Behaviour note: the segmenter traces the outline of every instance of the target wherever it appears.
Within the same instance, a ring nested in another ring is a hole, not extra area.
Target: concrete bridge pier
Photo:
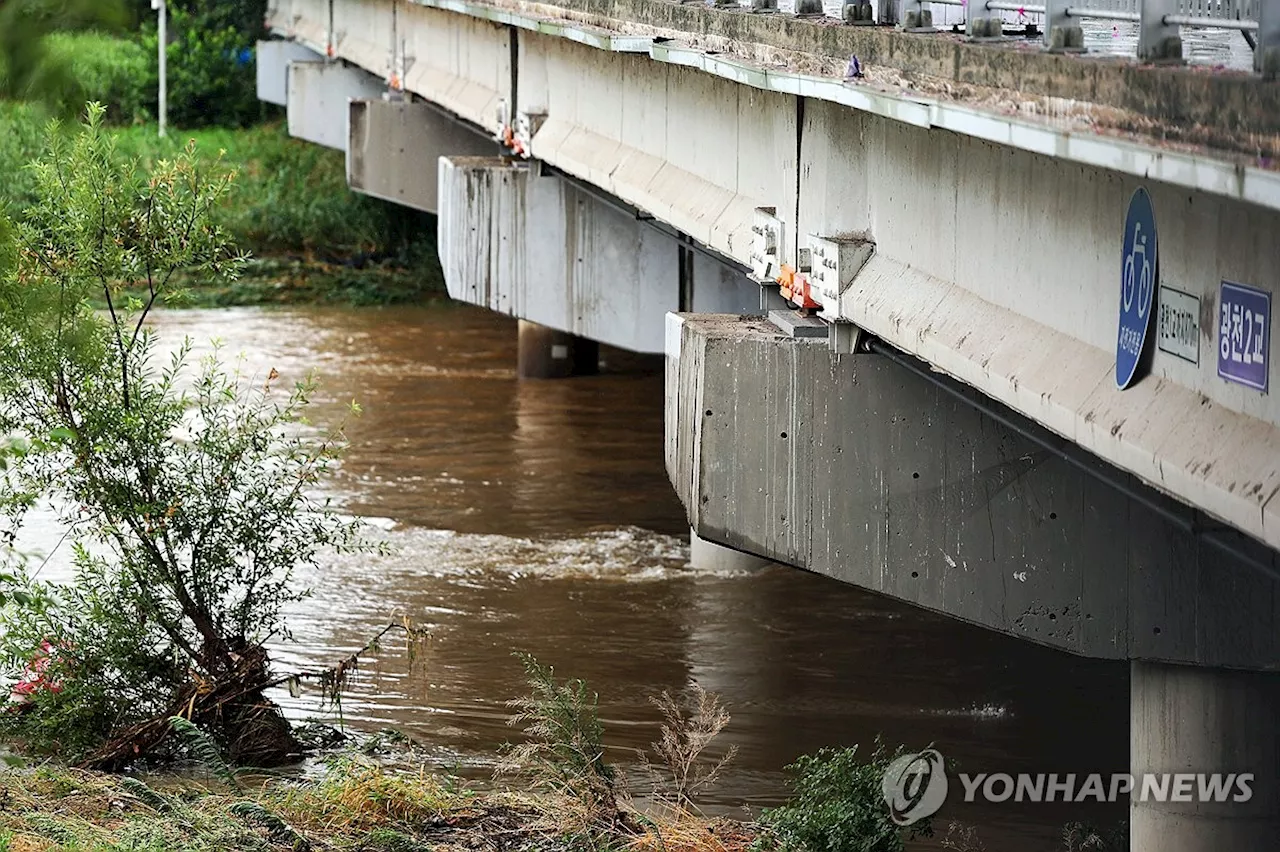
[[[667,469],[696,532],[766,558],[829,576],[994,630],[1084,656],[1130,661],[1130,770],[1137,788],[1129,794],[1131,852],[1262,852],[1275,849],[1280,827],[1280,675],[1275,671],[1280,630],[1280,575],[1273,550],[1224,533],[1165,497],[1078,453],[1017,416],[984,403],[972,392],[879,348],[849,355],[831,351],[826,340],[793,337],[764,318],[673,314],[667,331]],[[1208,782],[1234,774],[1229,791],[1214,795]],[[1076,776],[1076,796],[1085,801],[1084,778]],[[1250,773],[1245,791],[1236,780]]]
[[[518,376],[522,379],[548,379],[597,374],[599,357],[599,346],[598,342],[530,321],[520,319],[518,331]]]
[[[1206,852],[1274,849],[1280,828],[1280,673],[1229,670],[1134,660],[1131,664],[1130,706],[1131,772],[1136,780],[1130,808],[1130,852]],[[1252,773],[1248,795],[1237,784],[1223,802],[1201,802],[1194,789],[1185,797],[1174,786],[1167,798],[1190,801],[1158,801],[1141,794],[1142,776],[1148,772],[1156,776],[1209,773]]]
[[[760,568],[771,563],[767,559],[720,545],[700,537],[692,527],[690,533],[690,566],[696,570],[714,573],[746,571]]]
[[[439,211],[437,243],[450,297],[520,318],[520,376],[577,375],[592,371],[596,355],[592,341],[641,353],[662,353],[665,345],[665,313],[687,303],[697,310],[756,311],[759,290],[740,270],[670,232],[654,226],[651,218],[600,191],[594,191],[536,164],[507,157],[441,156],[438,169]]]

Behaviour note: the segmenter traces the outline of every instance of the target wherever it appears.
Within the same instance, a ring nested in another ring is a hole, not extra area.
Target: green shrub
[[[250,266],[245,277],[226,286],[200,289],[203,305],[273,302],[329,302],[345,304],[383,304],[412,302],[445,289],[435,249],[435,221],[430,215],[355,193],[346,186],[343,153],[289,138],[281,122],[244,129],[179,130],[159,139],[154,125],[107,129],[121,154],[137,159],[144,170],[179,155],[188,141],[195,139],[202,169],[237,169],[237,181],[215,217],[239,245],[268,260]],[[43,151],[49,113],[41,107],[0,101],[0,208],[16,218],[33,202],[34,175],[26,166]],[[226,151],[221,162],[215,162],[218,151]]]
[[[932,834],[928,817],[905,828],[893,824],[883,797],[882,782],[887,766],[904,751],[889,754],[878,741],[868,759],[859,758],[857,746],[839,749],[827,748],[799,758],[787,768],[792,774],[789,784],[792,795],[785,805],[764,812],[761,819],[767,830],[758,843],[758,848],[783,852],[901,852],[905,840]]]
[[[144,168],[177,154],[189,140],[196,140],[198,155],[209,161],[220,151],[225,151],[224,164],[238,169],[237,183],[219,215],[219,223],[233,234],[240,244],[260,254],[300,253],[326,260],[345,260],[355,255],[392,256],[411,261],[416,247],[434,245],[434,220],[429,215],[356,193],[347,188],[343,153],[288,137],[284,124],[273,123],[240,130],[214,128],[190,132],[175,132],[165,139],[156,138],[154,128],[126,128],[115,132],[121,152],[138,158]]]
[[[525,775],[537,788],[575,800],[583,806],[588,822],[615,819],[617,812],[615,768],[604,760],[603,726],[598,717],[598,698],[580,678],[557,682],[552,668],[541,664],[529,654],[520,654],[530,692],[529,696],[508,702],[517,711],[508,724],[524,726],[525,741],[508,749],[499,771]]]
[[[267,4],[265,0],[170,0],[169,8],[181,10],[190,14],[203,17],[210,26],[218,28],[232,28],[251,38],[258,38],[262,33]],[[149,0],[141,0],[146,2],[149,7]]]
[[[125,5],[119,0],[6,0],[0,3],[0,96],[39,100],[67,109],[71,113],[78,112],[84,103],[68,101],[67,97],[75,88],[74,70],[51,58],[47,36],[54,33],[67,33],[95,29],[110,32],[123,32],[127,19]]]
[[[256,94],[256,68],[253,53],[257,38],[225,23],[214,13],[191,13],[175,5],[169,10],[167,58],[168,119],[175,127],[193,128],[214,126],[243,127],[260,121],[266,113]],[[150,57],[158,54],[158,35],[154,22],[149,21],[144,27],[141,39],[142,47]],[[158,69],[153,58],[150,78],[158,84]]]
[[[237,181],[216,219],[240,245],[259,255],[295,254],[343,263],[355,256],[397,259],[400,263],[423,267],[423,274],[433,284],[440,283],[434,255],[434,217],[353,192],[346,185],[343,153],[290,138],[281,122],[239,130],[213,128],[158,137],[154,125],[109,129],[121,154],[136,159],[145,170],[180,154],[189,140],[197,143],[196,155],[206,168],[237,169]],[[37,106],[0,101],[0,205],[16,215],[33,201],[34,176],[26,166],[43,151],[49,113]],[[214,164],[220,150],[226,153],[220,163]]]

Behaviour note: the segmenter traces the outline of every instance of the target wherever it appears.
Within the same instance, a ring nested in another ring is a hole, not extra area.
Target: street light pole
[[[167,113],[167,0],[151,0],[152,8],[158,10],[158,58],[159,80],[158,103],[158,128],[160,137],[164,137],[166,133]]]

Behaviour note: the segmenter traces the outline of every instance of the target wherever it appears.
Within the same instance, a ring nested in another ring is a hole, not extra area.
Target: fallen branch
[[[315,671],[298,672],[274,678],[269,676],[266,650],[260,645],[237,657],[235,668],[215,680],[193,675],[193,680],[166,711],[149,720],[122,730],[77,766],[82,769],[116,771],[141,758],[155,755],[174,732],[169,719],[177,716],[211,733],[226,749],[232,764],[271,767],[293,762],[302,756],[303,751],[278,705],[263,695],[266,689],[307,680],[318,680],[324,689],[322,700],[335,700],[345,688],[350,674],[357,670],[362,656],[377,651],[384,636],[399,629],[407,635],[411,666],[419,659],[430,636],[429,631],[406,620],[386,625],[362,647],[331,666]]]

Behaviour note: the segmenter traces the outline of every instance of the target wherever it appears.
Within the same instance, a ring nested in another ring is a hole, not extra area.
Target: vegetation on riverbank
[[[733,753],[708,758],[703,752],[729,718],[715,697],[699,691],[689,702],[667,695],[657,701],[665,718],[660,738],[644,758],[651,779],[644,807],[631,800],[616,768],[604,760],[603,730],[594,694],[579,680],[558,681],[551,670],[525,657],[531,695],[519,701],[512,723],[524,725],[522,744],[508,750],[498,773],[527,781],[522,787],[474,792],[448,774],[428,772],[418,760],[417,745],[399,736],[343,743],[343,751],[331,754],[318,781],[247,774],[225,762],[212,738],[182,720],[172,721],[205,771],[200,781],[149,784],[138,778],[73,770],[50,765],[0,773],[0,850],[269,850],[492,850],[527,849],[573,852],[628,849],[646,852],[745,852],[762,836],[758,828],[734,820],[704,818],[688,795],[711,781]],[[813,852],[848,852],[852,850],[814,848]],[[874,846],[875,852],[888,852],[897,846]]]
[[[755,832],[733,820],[704,818],[686,811],[646,818],[639,832],[599,836],[589,845],[574,823],[575,803],[568,799],[510,791],[477,793],[446,776],[390,770],[358,756],[333,759],[320,781],[270,780],[244,784],[240,791],[195,782],[152,786],[133,778],[46,767],[0,774],[0,849],[22,852],[42,850],[129,850],[140,852],[221,852],[225,850],[360,850],[364,852],[537,849],[546,851],[627,848],[642,852],[746,852]]]
[[[74,134],[54,133],[33,169],[34,199],[0,243],[0,436],[4,436],[0,502],[10,542],[37,500],[51,500],[73,545],[74,580],[66,584],[44,583],[19,554],[0,554],[7,571],[0,586],[0,662],[17,681],[10,713],[0,714],[0,731],[30,751],[105,769],[170,752],[170,717],[181,713],[238,762],[271,767],[297,758],[298,746],[279,709],[262,692],[274,684],[265,639],[286,632],[281,609],[307,595],[291,576],[323,550],[369,551],[358,526],[312,492],[344,446],[340,424],[319,434],[298,431],[316,382],[306,377],[290,389],[276,387],[274,374],[251,384],[215,354],[189,365],[190,341],[160,364],[146,319],[153,307],[183,299],[180,270],[203,282],[234,281],[244,259],[218,217],[234,182],[231,175],[189,149],[144,168],[118,154],[118,139],[103,131],[104,108],[91,104],[87,122]],[[144,282],[142,292],[123,289],[124,282]]]
[[[43,149],[49,118],[80,113],[87,99],[105,106],[104,122],[121,156],[135,160],[142,171],[176,156],[194,141],[197,156],[208,168],[235,169],[238,180],[214,216],[238,246],[256,256],[233,285],[200,290],[192,306],[277,303],[391,304],[420,302],[444,296],[443,278],[436,255],[434,217],[348,190],[342,153],[290,138],[278,110],[259,104],[253,90],[251,46],[254,36],[243,21],[262,19],[247,4],[240,10],[217,7],[187,11],[174,7],[170,71],[170,135],[160,139],[155,123],[155,33],[145,25],[133,38],[96,31],[55,31],[19,42],[0,53],[0,89],[20,98],[0,102],[0,208],[16,219],[33,202],[34,178],[28,166]]]
[[[144,173],[162,160],[174,158],[193,142],[198,164],[207,171],[236,171],[236,180],[213,217],[237,245],[256,256],[233,282],[191,289],[190,306],[209,307],[236,304],[327,303],[361,305],[416,303],[444,296],[444,283],[436,255],[433,217],[351,192],[346,186],[343,154],[288,137],[279,122],[243,129],[209,129],[174,132],[159,139],[153,125],[104,128],[122,158],[135,160]],[[28,166],[44,149],[49,112],[38,104],[0,103],[0,204],[16,219],[34,200],[34,174]]]

